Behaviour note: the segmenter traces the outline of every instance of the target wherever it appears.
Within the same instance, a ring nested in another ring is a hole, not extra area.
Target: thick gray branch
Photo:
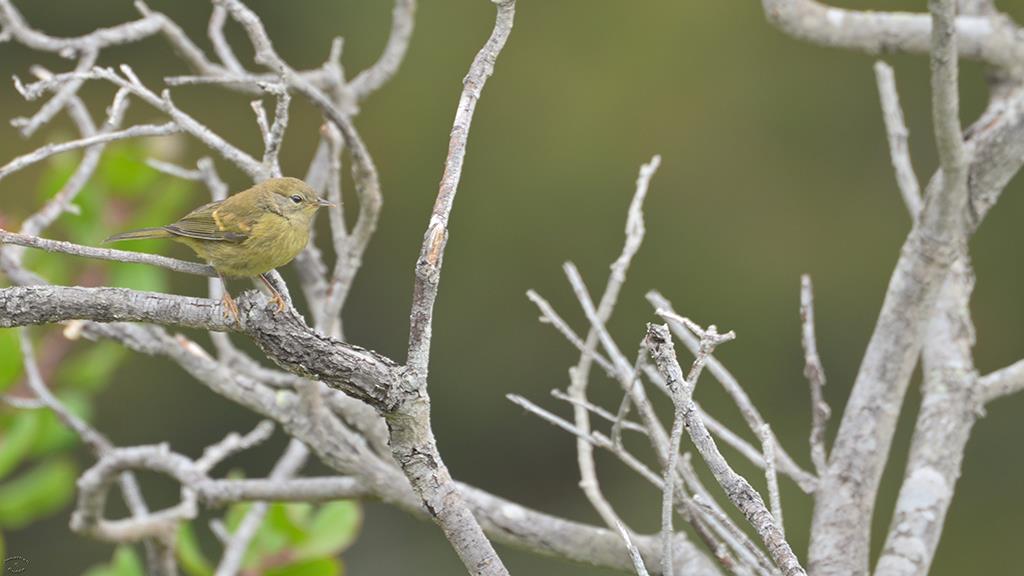
[[[790,36],[816,44],[877,54],[892,52],[905,52],[923,54],[930,52],[932,22],[927,14],[900,12],[862,11],[831,7],[815,0],[761,0],[765,14],[771,23]],[[1016,73],[1020,72],[1024,63],[1024,43],[1017,33],[1017,28],[1006,17],[994,16],[961,16],[955,20],[956,31],[961,40],[958,47],[960,56],[984,61]]]
[[[933,119],[936,142],[942,164],[942,176],[932,183],[919,219],[907,239],[889,283],[883,306],[856,379],[816,501],[809,558],[813,572],[824,574],[867,572],[871,520],[879,481],[887,459],[901,404],[922,345],[923,329],[932,312],[939,292],[955,259],[966,250],[967,152],[962,141],[959,124],[953,1],[930,3],[933,10],[932,61]]]
[[[0,327],[46,324],[76,319],[104,322],[149,322],[162,325],[220,331],[240,331],[250,336],[268,357],[286,369],[325,382],[386,412],[394,406],[393,390],[398,371],[391,361],[373,352],[328,338],[310,329],[292,308],[277,314],[275,305],[268,305],[262,296],[249,291],[237,299],[242,315],[242,325],[236,324],[217,301],[116,288],[91,288],[48,286],[0,288]]]

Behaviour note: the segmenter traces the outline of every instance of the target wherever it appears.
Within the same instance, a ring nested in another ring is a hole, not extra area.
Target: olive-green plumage
[[[111,236],[105,242],[135,239],[168,238],[184,243],[210,264],[223,277],[261,277],[275,293],[275,298],[280,298],[263,274],[290,262],[307,244],[311,227],[318,208],[330,204],[320,198],[310,186],[296,178],[285,177],[270,179],[218,202],[209,203],[194,210],[175,222],[166,226],[129,231]]]

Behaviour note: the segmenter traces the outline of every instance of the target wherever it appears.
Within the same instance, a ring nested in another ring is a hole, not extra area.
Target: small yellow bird
[[[176,222],[165,226],[128,231],[111,236],[103,242],[112,242],[135,239],[169,238],[187,245],[216,270],[224,286],[224,307],[238,320],[239,314],[237,306],[228,292],[225,277],[259,277],[270,290],[280,312],[286,305],[284,299],[264,274],[288,263],[306,246],[316,212],[321,207],[334,205],[319,197],[307,183],[295,178],[283,177],[270,179],[220,201],[207,204],[193,210]]]

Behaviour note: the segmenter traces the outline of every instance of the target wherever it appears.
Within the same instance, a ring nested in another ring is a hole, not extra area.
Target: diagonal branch
[[[395,0],[392,16],[392,28],[385,49],[377,61],[369,68],[358,73],[349,83],[349,87],[359,100],[364,99],[382,86],[396,74],[405,56],[412,36],[415,20],[416,0]]]
[[[879,60],[874,67],[889,145],[892,164],[896,175],[897,184],[912,219],[916,219],[921,209],[922,202],[919,184],[913,168],[908,147],[908,133],[900,103],[892,67]]]
[[[668,327],[649,324],[645,344],[662,375],[670,387],[677,387],[681,394],[682,416],[691,439],[698,451],[706,461],[712,473],[729,498],[743,514],[761,538],[776,565],[788,576],[806,574],[761,497],[744,478],[735,472],[722,456],[705,426],[697,414],[690,395],[692,391],[684,376],[677,360]]]
[[[683,376],[668,327],[648,324],[645,344],[658,369],[670,386],[678,387],[681,395],[682,414],[687,430],[695,448],[705,460],[722,489],[757,532],[775,563],[786,576],[805,574],[796,555],[775,523],[770,512],[761,497],[750,484],[735,472],[719,451],[707,428],[696,414],[691,395],[691,387]]]

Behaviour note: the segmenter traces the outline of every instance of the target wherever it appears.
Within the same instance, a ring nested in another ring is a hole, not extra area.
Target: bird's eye
[[[289,197],[295,204],[301,203],[302,199],[301,195],[296,194]]]

